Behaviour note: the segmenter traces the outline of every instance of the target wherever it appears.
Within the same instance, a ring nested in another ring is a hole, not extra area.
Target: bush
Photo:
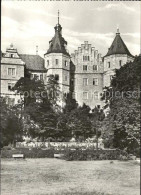
[[[128,154],[124,151],[119,150],[115,149],[109,150],[111,149],[101,150],[90,149],[83,150],[79,148],[74,149],[66,148],[64,150],[60,149],[56,150],[53,148],[17,148],[13,150],[11,150],[5,149],[1,150],[1,157],[4,158],[12,158],[12,155],[15,154],[24,154],[25,156],[25,158],[54,158],[54,154],[64,154],[61,158],[65,160],[71,161],[74,160],[80,160],[78,161],[85,160],[122,160],[122,156],[128,157]]]
[[[54,156],[54,150],[51,149],[47,150],[43,150],[40,148],[17,148],[19,149],[11,150],[1,150],[1,157],[4,158],[11,158],[13,154],[24,154],[25,156],[25,158],[44,158],[48,157],[49,158],[53,158]]]
[[[68,149],[68,150],[65,151],[63,159],[71,161],[72,160],[115,160],[120,159],[121,154],[122,155],[126,157],[127,159],[128,155],[128,154],[123,151],[118,150],[114,149],[116,150],[89,150],[91,149],[84,150],[76,149],[78,150],[73,150],[73,151]]]

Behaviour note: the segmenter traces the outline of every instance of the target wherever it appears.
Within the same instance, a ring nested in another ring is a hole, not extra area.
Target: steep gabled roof
[[[55,34],[51,41],[49,43],[49,48],[47,52],[47,54],[52,53],[62,53],[69,56],[69,54],[66,49],[67,43],[63,37],[62,36],[62,28],[60,24],[57,24],[55,27]]]
[[[132,57],[134,56],[129,52],[129,51],[127,47],[123,41],[120,35],[119,30],[116,34],[116,36],[113,42],[106,55],[107,56],[115,54],[126,54]]]
[[[19,54],[20,58],[25,62],[26,69],[36,71],[46,71],[45,67],[44,66],[44,59],[38,55],[33,55],[23,54]]]

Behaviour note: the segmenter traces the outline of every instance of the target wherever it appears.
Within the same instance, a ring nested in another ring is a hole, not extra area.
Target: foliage
[[[114,147],[127,150],[129,152],[135,153],[135,151],[140,145],[140,94],[141,72],[141,58],[140,56],[135,58],[134,62],[131,62],[126,64],[118,70],[116,70],[114,78],[112,79],[111,86],[106,88],[105,93],[103,97],[109,106],[110,108],[110,112],[106,119],[104,121],[102,125],[103,133],[103,137],[105,141],[105,144],[110,147]]]
[[[62,157],[66,160],[72,161],[73,160],[115,160],[120,159],[121,155],[123,155],[127,157],[128,157],[128,154],[125,152],[118,150],[93,150],[87,149],[85,150],[78,149],[74,150],[66,150],[64,154],[64,157]]]
[[[6,98],[1,97],[0,100],[1,119],[0,127],[1,131],[1,146],[7,145],[9,144],[13,144],[16,142],[14,141],[19,141],[23,139],[21,139],[22,133],[22,129],[23,124],[19,117],[16,114],[13,109],[6,104]]]

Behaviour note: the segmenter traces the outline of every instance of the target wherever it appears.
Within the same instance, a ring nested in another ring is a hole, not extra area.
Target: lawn
[[[23,160],[5,159],[1,159],[1,195],[140,195],[140,168],[139,164],[134,161],[123,162],[119,161],[114,161],[111,164],[109,160],[101,161],[67,161],[56,159],[43,158],[45,159],[27,159]]]

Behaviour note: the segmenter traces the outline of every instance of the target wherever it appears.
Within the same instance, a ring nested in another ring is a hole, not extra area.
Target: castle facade
[[[19,54],[16,48],[14,48],[12,44],[7,48],[5,53],[1,52],[1,76],[0,80],[1,88],[1,96],[4,96],[8,98],[8,103],[11,105],[18,103],[19,97],[15,92],[11,91],[12,88],[15,84],[20,78],[25,76],[25,70],[31,74],[31,78],[36,77],[46,83],[49,75],[54,75],[59,84],[61,92],[65,94],[71,92],[80,106],[84,103],[88,105],[92,108],[96,107],[102,108],[104,104],[101,100],[101,96],[103,91],[103,88],[110,85],[110,82],[115,73],[115,69],[118,69],[126,63],[134,60],[134,56],[130,53],[127,47],[122,39],[118,29],[114,39],[106,55],[103,58],[96,48],[86,41],[79,46],[77,50],[75,50],[73,54],[69,55],[67,48],[67,41],[63,38],[62,33],[62,29],[58,19],[58,23],[55,27],[55,33],[54,37],[50,40],[49,44],[49,48],[42,59],[39,55]]]

